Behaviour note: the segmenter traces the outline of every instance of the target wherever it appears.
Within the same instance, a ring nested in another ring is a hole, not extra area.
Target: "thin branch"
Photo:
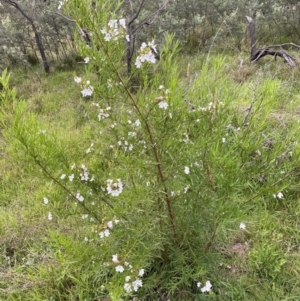
[[[145,25],[149,25],[153,24],[153,23],[157,18],[159,14],[162,10],[166,8],[167,5],[170,0],[166,0],[157,10],[148,16],[142,21],[132,30],[132,34],[133,34],[140,28]],[[150,21],[148,20],[151,19]]]
[[[145,1],[146,0],[141,0],[140,4],[136,13],[128,23],[127,26],[129,27],[138,17],[140,13],[142,8]]]
[[[101,220],[95,213],[87,207],[85,203],[78,200],[75,194],[72,192],[64,185],[58,180],[54,177],[51,174],[43,165],[34,155],[33,158],[36,163],[50,179],[51,179],[59,186],[69,194],[76,202],[78,204],[90,215],[92,215],[97,221],[101,222]],[[111,205],[105,201],[106,204],[112,208],[113,208],[112,205]]]
[[[53,12],[56,14],[70,22],[76,23],[76,21],[75,20],[70,18],[59,12]]]
[[[271,45],[267,47],[269,48],[280,47],[280,48],[284,46],[291,46],[295,47],[300,48],[300,45],[298,45],[294,43],[282,43],[284,44]]]

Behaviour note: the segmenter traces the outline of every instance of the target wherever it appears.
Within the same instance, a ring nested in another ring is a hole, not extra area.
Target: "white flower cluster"
[[[125,277],[125,280],[124,289],[127,293],[136,292],[137,292],[139,288],[143,286],[143,283],[140,277],[143,277],[145,271],[144,269],[140,269],[135,277],[133,281],[132,280],[131,282],[132,276],[129,275]],[[120,263],[118,256],[118,254],[114,254],[116,255],[112,255],[112,263],[117,264],[115,267],[116,272],[121,273],[125,272],[125,268],[127,268],[130,273],[134,273],[132,265],[129,262],[125,261],[123,265],[121,264]]]
[[[205,292],[209,292],[211,291],[212,283],[211,285],[210,281],[206,281],[206,282],[205,286],[201,288],[201,292],[203,293]],[[197,287],[199,288],[201,287],[201,283],[199,282],[197,282]]]
[[[88,97],[93,95],[94,90],[93,86],[90,85],[90,81],[87,81],[83,84],[82,84],[82,88],[83,88],[81,91],[83,97]],[[74,81],[79,84],[79,83],[83,83],[82,82],[82,79],[80,77],[76,77],[75,76]]]
[[[137,56],[135,64],[137,68],[141,68],[142,64],[142,63],[147,62],[152,63],[156,63],[155,55],[157,52],[156,45],[154,44],[154,40],[151,40],[153,41],[147,43],[143,42],[138,52],[138,56]]]
[[[92,178],[90,178],[88,169],[87,168],[83,163],[81,166],[82,173],[81,171],[80,176],[81,181],[85,181],[86,182],[90,181],[90,182],[94,181],[94,177],[92,175]]]
[[[141,125],[141,123],[139,119],[138,119],[134,122],[133,122],[130,120],[126,121],[129,122],[127,123],[133,126],[134,127],[140,127]]]
[[[126,140],[125,139],[123,136],[120,141],[119,139],[118,143],[117,141],[118,146],[122,147],[121,146],[123,145],[124,149],[124,151],[132,151],[133,149],[133,145]],[[132,137],[134,136],[130,136],[128,137]]]
[[[77,192],[75,196],[76,198],[79,202],[83,202],[84,201],[84,197],[79,193],[81,192]]]
[[[134,121],[133,121],[129,119],[127,120],[128,124],[133,128],[127,133],[127,137],[120,137],[118,141],[117,140],[116,145],[112,145],[108,146],[112,149],[116,146],[118,150],[124,150],[125,152],[129,152],[133,151],[135,143],[136,144],[145,144],[146,141],[141,140],[137,141],[138,137],[138,133],[137,130],[141,125],[141,121],[138,119]],[[118,124],[115,122],[111,124],[111,128],[113,128]],[[145,148],[147,147],[144,145],[144,149]]]
[[[107,193],[111,195],[112,196],[117,196],[122,193],[123,189],[123,185],[120,179],[118,179],[115,181],[111,179],[108,179],[107,182],[107,188],[106,186]]]
[[[119,220],[114,217],[113,220],[109,221],[105,224],[105,226],[104,230],[99,232],[100,239],[101,238],[109,237],[111,233],[111,231],[113,228],[113,226],[119,223]]]
[[[126,20],[124,19],[113,19],[108,22],[107,27],[101,30],[101,32],[104,36],[104,40],[108,42],[108,41],[113,40],[115,41],[121,38],[125,37],[128,42],[129,40],[129,35],[126,35]]]
[[[158,103],[159,108],[166,110],[167,109],[169,105],[167,101],[168,99],[168,95],[170,92],[170,90],[168,89],[164,89],[166,88],[162,85],[160,85],[159,88],[163,93],[164,94],[160,96],[155,99]],[[172,118],[172,114],[168,116],[170,116],[170,118]]]
[[[283,199],[284,196],[282,192],[277,193],[279,194],[273,194],[273,196],[274,198]]]
[[[190,170],[188,166],[185,166],[184,171],[185,174],[189,174],[190,172]]]
[[[200,107],[199,106],[198,111],[204,112],[208,112],[211,113],[215,111],[217,108],[217,103],[215,102],[209,102],[207,106],[208,107]],[[219,102],[218,105],[220,107],[224,107],[224,103],[223,102]]]
[[[94,181],[94,176],[90,177],[90,174],[87,168],[83,163],[81,166],[81,171],[79,175],[81,181],[85,181],[85,182],[89,181],[90,182]],[[75,174],[73,173],[69,175],[68,178],[70,182],[74,182],[73,181],[75,177]],[[93,144],[94,146],[93,142],[90,147],[86,150],[86,153],[90,153],[93,149]],[[64,180],[67,176],[66,174],[62,174],[60,177],[61,180]],[[75,168],[75,164],[74,163],[71,167],[71,171],[72,170]]]
[[[141,279],[140,278],[136,278],[134,281],[130,282],[129,282],[131,278],[132,277],[129,276],[125,277],[126,284],[125,282],[124,286],[124,289],[127,293],[131,293],[132,291],[137,292],[139,288],[143,286],[143,283]]]
[[[108,118],[110,115],[106,112],[108,111],[112,108],[108,107],[105,109],[101,109],[99,110],[98,119],[100,121],[103,119]]]

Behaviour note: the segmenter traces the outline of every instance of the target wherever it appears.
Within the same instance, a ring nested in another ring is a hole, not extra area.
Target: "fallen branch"
[[[251,17],[247,16],[246,17],[249,24],[249,30],[251,45],[251,49],[250,62],[255,62],[259,60],[261,58],[267,55],[271,55],[275,57],[282,57],[287,64],[292,67],[296,67],[295,59],[285,51],[282,47],[288,45],[300,48],[300,46],[293,43],[287,43],[276,45],[272,45],[262,48],[257,49],[256,44],[255,29],[255,25],[254,21]],[[279,50],[274,50],[270,48],[279,48]]]

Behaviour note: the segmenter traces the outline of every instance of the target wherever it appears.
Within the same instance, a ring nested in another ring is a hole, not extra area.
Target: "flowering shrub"
[[[155,293],[154,299],[158,299],[166,293],[170,297],[186,294],[193,300],[204,297],[213,298],[224,281],[218,274],[220,263],[216,260],[219,241],[230,232],[246,240],[253,226],[245,220],[253,197],[271,208],[288,200],[288,177],[294,168],[289,156],[286,161],[281,155],[292,151],[293,156],[297,155],[297,148],[292,139],[276,141],[275,146],[269,147],[264,138],[274,134],[265,121],[279,88],[268,81],[258,87],[257,98],[253,103],[249,115],[244,116],[231,105],[231,100],[246,94],[226,77],[226,63],[218,57],[203,64],[201,73],[195,75],[187,88],[179,82],[176,58],[178,45],[169,35],[161,47],[161,61],[155,61],[156,46],[153,42],[143,43],[136,55],[136,67],[133,76],[139,76],[140,82],[133,88],[131,78],[127,78],[124,61],[126,34],[126,20],[112,17],[112,9],[104,0],[101,14],[95,13],[89,1],[64,2],[64,9],[71,12],[78,24],[89,31],[93,40],[92,47],[78,40],[78,48],[84,59],[85,74],[68,79],[83,99],[81,104],[84,112],[71,126],[81,133],[76,141],[68,131],[64,136],[51,130],[51,125],[45,131],[45,124],[26,112],[26,103],[13,101],[4,108],[3,122],[7,139],[14,144],[18,154],[34,174],[41,176],[40,169],[46,180],[42,195],[39,199],[44,221],[49,228],[49,245],[47,250],[58,262],[64,255],[67,263],[60,275],[61,283],[73,283],[65,291],[76,296],[80,287],[82,299],[104,299],[117,300],[142,297]],[[282,270],[283,262],[267,272],[274,277]],[[255,251],[251,261],[254,267],[260,258]],[[260,95],[268,95],[269,101],[265,106]],[[6,98],[16,100],[12,91]],[[61,233],[57,234],[57,225],[61,226]],[[291,133],[296,134],[298,129],[291,129]],[[75,252],[75,260],[69,262]],[[278,259],[275,255],[272,265]]]

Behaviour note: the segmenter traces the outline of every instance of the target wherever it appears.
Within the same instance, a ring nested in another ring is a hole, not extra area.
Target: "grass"
[[[182,230],[188,223],[195,223],[200,230],[185,234],[181,248],[173,250],[169,259],[151,257],[146,277],[144,295],[137,295],[137,300],[245,300],[300,300],[299,275],[300,270],[299,249],[299,162],[286,156],[281,158],[281,140],[296,133],[300,103],[298,78],[299,69],[292,70],[279,62],[263,60],[256,65],[250,65],[245,62],[240,67],[240,59],[224,55],[211,57],[212,64],[206,65],[207,57],[199,55],[194,57],[182,57],[179,61],[180,84],[184,92],[185,103],[191,108],[199,106],[199,100],[209,103],[214,98],[227,104],[226,111],[245,122],[249,106],[265,99],[270,103],[269,109],[257,112],[254,119],[249,118],[249,131],[238,137],[243,143],[236,143],[234,136],[225,136],[216,119],[214,135],[207,143],[214,159],[208,159],[209,165],[203,159],[201,172],[192,180],[202,186],[197,193],[198,203],[194,204],[185,199],[187,216],[179,216],[178,221]],[[64,191],[52,181],[46,181],[43,173],[21,148],[16,151],[16,145],[1,136],[0,153],[0,165],[3,172],[0,183],[0,300],[18,300],[114,300],[103,286],[103,279],[111,276],[99,268],[102,258],[110,254],[104,245],[101,250],[96,240],[84,244],[83,239],[90,224],[76,222],[73,217],[78,214],[78,208],[59,201]],[[45,77],[40,70],[29,72],[19,69],[12,72],[10,85],[18,87],[17,97],[26,101],[26,114],[31,114],[40,128],[57,137],[54,141],[45,141],[58,149],[48,154],[49,166],[58,158],[68,167],[75,159],[91,162],[79,152],[86,149],[102,129],[92,119],[91,101],[82,98],[73,80],[74,74],[84,74],[83,70],[55,72]],[[196,117],[191,117],[189,129],[193,140],[202,140],[201,132],[211,131],[211,126],[197,128]],[[100,169],[109,169],[112,162],[104,160],[107,141],[101,141],[103,149],[92,161]],[[197,279],[211,279],[213,294],[199,294],[196,284]],[[50,209],[42,202],[45,196],[54,201],[53,221],[49,222],[47,215]],[[199,217],[198,211],[204,210],[205,205],[214,208],[217,220],[208,216]],[[237,148],[220,152],[222,136]],[[297,137],[287,139],[293,148],[293,158],[298,158]],[[141,200],[131,201],[127,200],[126,207],[138,206],[142,212],[144,204]],[[191,159],[203,157],[192,144],[189,151]],[[141,230],[143,223],[133,216],[128,215],[128,232],[134,222],[140,223]],[[62,164],[52,171],[57,177],[64,172]],[[151,242],[152,236],[145,230],[138,234]],[[284,199],[274,198],[269,191],[276,193],[283,191]],[[124,175],[129,178],[136,171],[133,165]],[[280,170],[289,169],[294,173],[278,175]],[[121,234],[120,242],[126,243],[126,231]],[[197,252],[204,245],[209,247],[209,252]],[[239,229],[240,222],[246,223],[246,231]],[[264,188],[264,181],[271,181],[270,187]],[[242,160],[243,164],[235,167],[236,160]],[[266,116],[267,124],[258,124]],[[131,248],[140,250],[139,246],[133,244]],[[47,148],[38,150],[47,154]],[[256,151],[259,144],[261,155]],[[195,256],[191,260],[191,249]],[[157,251],[153,245],[152,254]]]

